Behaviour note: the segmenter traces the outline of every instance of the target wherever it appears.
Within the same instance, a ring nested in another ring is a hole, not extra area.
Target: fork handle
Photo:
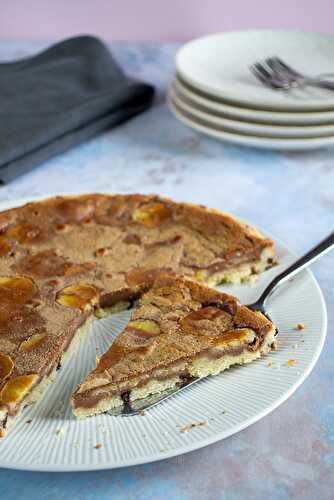
[[[334,248],[334,231],[326,238],[308,252],[303,256],[298,259],[290,266],[281,273],[274,278],[265,289],[259,298],[258,303],[263,304],[276,288],[298,273],[320,257],[329,251]]]
[[[333,91],[334,89],[334,82],[327,81],[318,79],[306,79],[305,82],[308,85]]]

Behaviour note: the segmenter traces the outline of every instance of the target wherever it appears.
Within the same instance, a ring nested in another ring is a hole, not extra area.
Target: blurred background
[[[184,41],[208,33],[235,29],[258,28],[295,28],[329,33],[334,32],[333,16],[328,13],[334,13],[334,0],[283,0],[279,1],[257,0],[204,0],[141,0],[137,2],[130,0],[60,0],[49,2],[42,0],[2,0],[0,19],[0,39],[31,39],[44,40],[57,39],[87,32],[98,35],[108,40],[145,42],[150,41],[162,42],[171,41]]]

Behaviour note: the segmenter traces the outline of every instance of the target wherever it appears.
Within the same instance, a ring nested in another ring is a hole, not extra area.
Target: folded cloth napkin
[[[35,56],[17,62],[0,64],[0,182],[5,183],[28,171],[56,154],[90,138],[103,130],[118,124],[148,108],[152,102],[154,90],[151,86],[127,77],[116,63],[108,49],[99,39],[88,36],[82,36],[63,41]]]

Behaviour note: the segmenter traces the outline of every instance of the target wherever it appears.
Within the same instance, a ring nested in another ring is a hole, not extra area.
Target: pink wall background
[[[183,41],[206,33],[234,29],[273,27],[297,28],[323,32],[334,32],[334,0],[122,0],[2,0],[0,8],[0,38],[37,39],[55,39],[82,33],[90,33],[98,35],[108,40],[127,41]]]

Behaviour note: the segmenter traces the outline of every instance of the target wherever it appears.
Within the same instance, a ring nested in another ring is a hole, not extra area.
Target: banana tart
[[[78,388],[72,397],[73,412],[78,417],[84,417],[107,411],[174,387],[182,383],[185,378],[194,377],[202,378],[208,375],[215,375],[233,365],[248,363],[275,348],[275,328],[272,322],[259,312],[255,312],[240,304],[236,298],[183,278],[164,275],[158,277],[152,287],[140,299],[127,326],[114,342],[110,348],[98,361],[96,368]]]
[[[255,229],[244,224],[227,214],[199,206],[181,203],[151,195],[114,195],[93,194],[73,197],[56,197],[32,203],[0,213],[0,435],[4,435],[23,407],[38,400],[51,381],[64,356],[87,329],[93,317],[129,307],[147,290],[161,273],[183,275],[194,281],[214,285],[224,282],[241,282],[271,266],[273,262],[274,252],[272,241],[265,238]],[[167,328],[165,322],[151,328],[159,329],[160,340],[160,328]]]

